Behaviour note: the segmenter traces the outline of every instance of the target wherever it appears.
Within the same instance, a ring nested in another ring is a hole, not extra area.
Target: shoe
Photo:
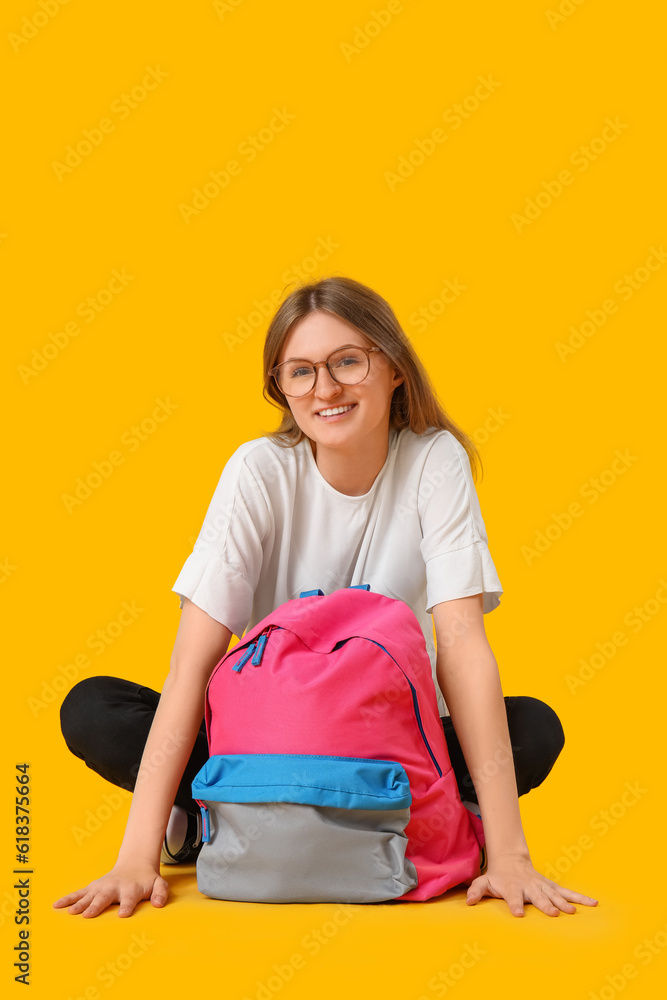
[[[195,862],[201,850],[202,845],[202,824],[201,813],[192,814],[175,805],[171,812],[161,852],[160,864],[183,864]]]
[[[465,800],[461,799],[462,804],[470,811],[476,815],[481,819],[481,812],[479,804],[477,802],[473,802],[469,800]]]
[[[481,810],[478,803],[462,799],[462,804],[471,812],[481,819]],[[486,847],[483,845],[480,849],[480,875],[486,871],[488,866]]]

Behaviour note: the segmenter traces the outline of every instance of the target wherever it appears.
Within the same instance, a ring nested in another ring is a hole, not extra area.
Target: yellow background
[[[664,192],[664,66],[659,4],[588,1],[577,4],[537,2],[445,4],[430,0],[405,1],[381,29],[363,27],[389,5],[346,0],[326,5],[245,0],[227,5],[70,1],[44,20],[38,0],[3,5],[4,180],[0,246],[8,316],[3,373],[5,502],[2,589],[5,677],[2,782],[2,979],[13,991],[13,767],[30,762],[33,804],[32,997],[184,995],[194,989],[227,997],[384,997],[487,996],[521,989],[543,997],[655,995],[667,965],[661,846],[664,839],[664,534],[664,267],[639,273],[631,296],[618,290],[667,238]],[[173,901],[161,912],[144,903],[132,919],[120,922],[114,909],[88,922],[51,909],[52,900],[102,874],[113,864],[128,808],[128,797],[77,847],[74,832],[112,789],[68,752],[58,728],[58,704],[75,679],[106,672],[161,687],[178,625],[178,597],[170,590],[194,542],[223,466],[237,445],[276,427],[277,413],[261,399],[262,323],[231,349],[226,339],[262,300],[294,290],[298,267],[326,242],[332,248],[314,273],[351,275],[387,297],[426,365],[448,412],[479,444],[485,473],[477,486],[492,553],[506,595],[485,624],[507,694],[529,694],[549,702],[562,718],[567,744],[545,783],[520,800],[526,834],[536,868],[562,870],[561,884],[597,897],[600,905],[550,919],[530,904],[521,921],[497,898],[467,908],[463,889],[422,905],[360,907],[316,952],[303,943],[338,912],[334,904],[277,906],[210,901],[197,894],[192,867],[169,876]],[[179,208],[232,158],[241,171],[189,222]],[[63,497],[116,449],[125,460],[70,513]],[[619,307],[563,361],[556,348],[610,298]],[[132,602],[143,610],[99,656],[86,643]],[[114,269],[133,277],[89,324],[76,307],[108,286]],[[250,162],[238,151],[246,138],[268,128],[277,107],[294,116]],[[567,168],[574,179],[525,226],[512,220]],[[114,128],[65,174],[54,166],[106,117]],[[447,135],[401,184],[386,179],[399,166],[438,127]],[[419,331],[412,315],[438,298],[447,278],[466,289]],[[474,94],[481,76],[498,84],[456,128],[444,114]],[[81,330],[38,371],[25,372],[57,333],[77,319]],[[171,401],[173,412],[131,449],[131,428],[150,417],[158,399]],[[577,688],[567,681],[621,630],[626,638]],[[117,102],[141,84],[149,66],[167,75],[122,115]],[[467,945],[480,956],[459,980],[435,990],[434,976],[453,970]],[[119,978],[104,969],[125,954],[134,934],[145,944]],[[295,954],[304,960],[288,983],[269,978]],[[624,125],[603,150],[598,142],[608,118]],[[68,681],[61,669],[87,651],[89,664]],[[555,520],[577,501],[582,513],[559,532]],[[537,558],[524,554],[550,525],[551,540]],[[622,471],[610,472],[618,450],[633,457]],[[580,146],[600,151],[581,170]],[[492,410],[505,414],[501,426],[485,427]],[[621,805],[627,782],[638,790],[631,804]]]

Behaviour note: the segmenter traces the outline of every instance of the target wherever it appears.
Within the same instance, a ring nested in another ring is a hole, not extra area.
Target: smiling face
[[[325,366],[319,366],[316,385],[306,396],[285,398],[299,428],[314,442],[328,448],[340,448],[364,438],[374,444],[387,439],[391,399],[394,389],[405,380],[396,373],[387,357],[378,351],[370,354],[370,368],[365,380],[355,385],[343,385],[334,381]],[[309,313],[292,329],[284,342],[276,364],[295,358],[307,359],[312,362],[323,361],[334,351],[344,346],[368,347],[373,346],[362,334],[337,317],[321,311]],[[322,415],[321,411],[339,407],[350,407],[345,412],[331,416]]]

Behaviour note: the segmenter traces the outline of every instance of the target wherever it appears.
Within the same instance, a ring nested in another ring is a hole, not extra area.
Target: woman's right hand
[[[69,914],[93,918],[115,903],[119,903],[118,916],[130,917],[140,901],[148,898],[154,907],[163,907],[167,901],[169,890],[167,881],[159,875],[159,859],[171,810],[204,714],[205,693],[208,680],[230,643],[232,632],[200,609],[187,598],[183,598],[183,609],[169,670],[145,746],[135,785],[124,837],[115,865],[109,872],[85,887],[60,898],[53,904],[54,908],[68,907]],[[164,761],[157,768],[155,762],[161,757]]]
[[[112,904],[119,903],[118,917],[130,917],[140,900],[148,898],[154,907],[163,907],[167,900],[169,889],[167,881],[161,876],[152,863],[144,860],[119,862],[106,874],[83,888],[62,897],[53,903],[54,908],[68,907],[68,912],[72,915],[80,914],[84,917],[96,917]]]

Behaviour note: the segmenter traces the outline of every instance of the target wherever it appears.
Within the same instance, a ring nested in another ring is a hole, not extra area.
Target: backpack
[[[449,757],[424,637],[416,616],[405,602],[375,593],[365,584],[324,593],[310,590],[276,608],[224,655],[211,674],[206,690],[205,717],[210,758],[192,781],[192,792],[202,812],[203,845],[197,860],[197,888],[207,896],[228,900],[264,902],[366,902],[426,900],[479,875],[484,837],[481,819],[463,805]]]

